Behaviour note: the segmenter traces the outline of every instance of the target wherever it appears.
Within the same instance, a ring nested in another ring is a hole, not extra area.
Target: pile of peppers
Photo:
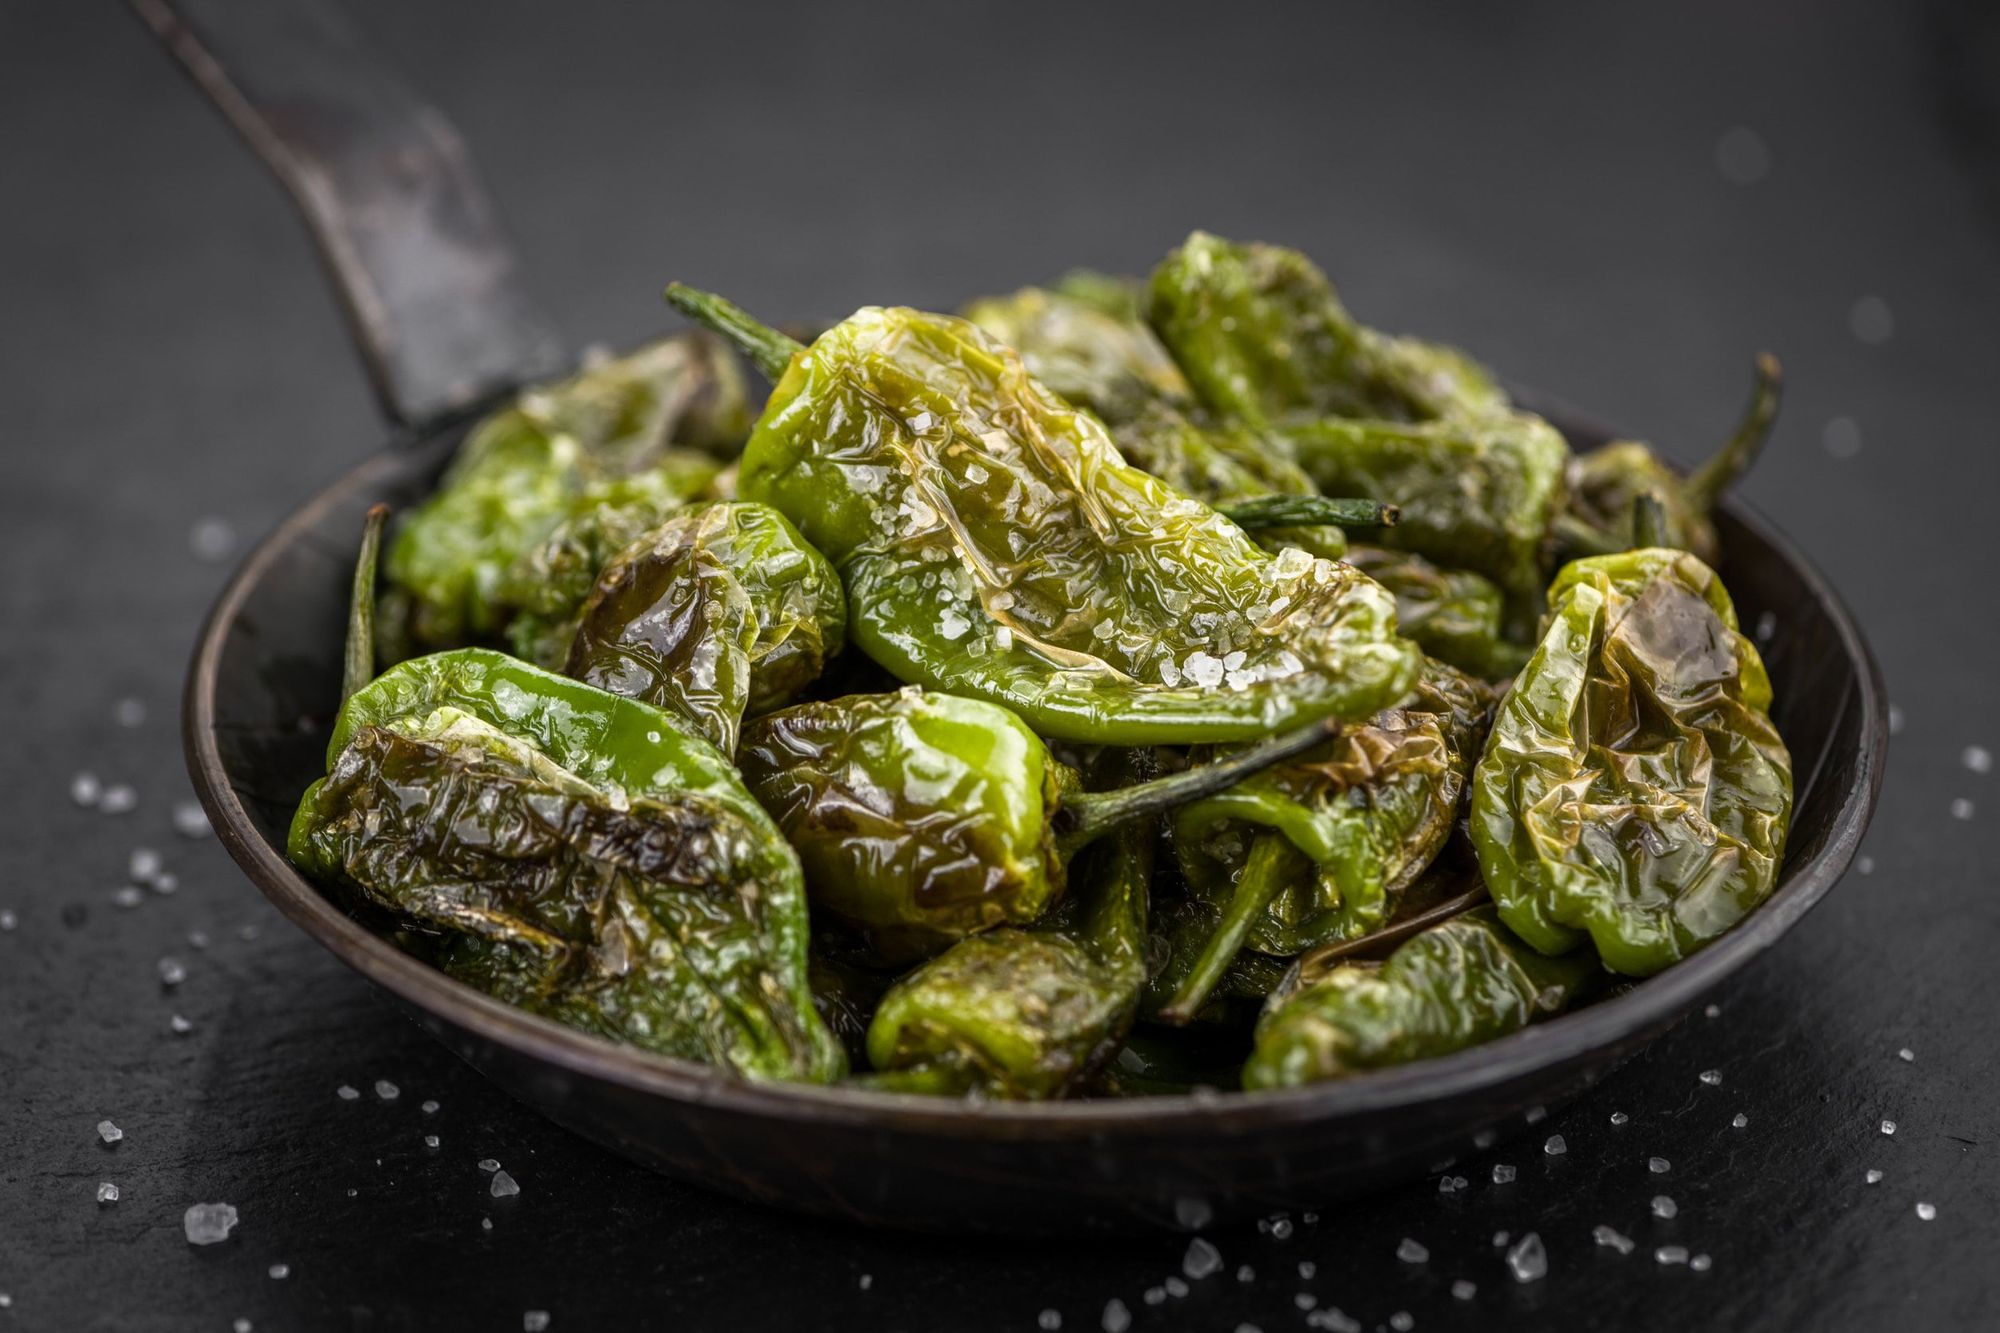
[[[1194,233],[1143,281],[1080,273],[943,314],[867,306],[803,344],[720,297],[675,284],[666,299],[700,326],[528,390],[473,426],[433,495],[404,514],[371,513],[355,575],[342,698],[322,777],[300,799],[288,854],[363,920],[469,987],[601,1038],[752,1079],[845,1084],[914,1095],[1028,1099],[1299,1086],[1454,1053],[1558,1014],[1623,978],[1647,978],[1721,937],[1775,888],[1794,794],[1767,673],[1720,578],[1714,505],[1759,453],[1778,408],[1777,363],[1759,357],[1750,408],[1722,448],[1685,477],[1635,440],[1580,453],[1463,351],[1359,324],[1303,253]],[[739,356],[771,386],[760,409]]]

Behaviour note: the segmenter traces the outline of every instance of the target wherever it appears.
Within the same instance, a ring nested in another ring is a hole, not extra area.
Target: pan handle
[[[422,101],[367,49],[339,9],[325,0],[130,0],[140,16],[284,185],[301,211],[327,268],[380,405],[392,420],[420,429],[515,383],[557,372],[569,361],[550,324],[518,286],[517,264],[456,130],[438,110]]]

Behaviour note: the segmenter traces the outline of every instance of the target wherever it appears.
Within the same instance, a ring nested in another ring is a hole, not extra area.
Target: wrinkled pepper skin
[[[1174,846],[1183,873],[1193,892],[1224,908],[1245,874],[1246,858],[1257,833],[1278,832],[1296,853],[1280,862],[1265,906],[1250,926],[1246,944],[1259,952],[1288,957],[1324,942],[1359,938],[1385,924],[1404,890],[1429,867],[1452,830],[1492,705],[1489,692],[1474,680],[1438,663],[1428,663],[1414,697],[1298,758],[1269,768],[1225,791],[1182,807],[1174,820]]]
[[[912,1077],[923,1090],[1034,1100],[1063,1096],[1094,1072],[1116,1049],[1129,1028],[1145,978],[1146,913],[1155,834],[1149,822],[1140,821],[1083,853],[1072,873],[1072,888],[1052,917],[1031,929],[1006,927],[964,939],[899,982],[884,998],[868,1029],[869,1062],[885,1075]]]
[[[1219,416],[1261,428],[1283,421],[1330,416],[1419,422],[1451,413],[1504,411],[1508,402],[1487,371],[1456,349],[1379,334],[1354,322],[1323,273],[1299,251],[1271,245],[1237,244],[1197,230],[1155,270],[1149,286],[1149,319],[1203,402]]]
[[[1348,549],[1346,559],[1392,593],[1396,600],[1399,632],[1418,644],[1427,656],[1487,681],[1512,680],[1523,667],[1533,649],[1505,638],[1505,598],[1497,584],[1471,571],[1445,569],[1413,553],[1357,543]]]
[[[1072,777],[1016,715],[979,700],[913,690],[793,706],[758,718],[745,727],[737,758],[745,781],[799,854],[814,905],[858,929],[883,959],[904,961],[933,955],[959,938],[1001,925],[1033,923],[1060,896],[1064,880],[1050,822]]]
[[[725,754],[734,753],[741,720],[786,703],[813,681],[844,641],[846,609],[842,586],[832,567],[777,510],[753,502],[722,502],[683,509],[615,556],[603,569],[581,614],[564,673],[614,694],[644,700],[673,714]]]
[[[652,343],[627,356],[585,369],[569,380],[528,390],[474,427],[431,498],[405,518],[388,551],[385,639],[417,647],[449,647],[494,639],[505,630],[509,610],[498,594],[512,567],[565,518],[592,508],[591,490],[664,466],[681,476],[710,475],[719,464],[704,457],[685,458],[677,447],[718,451],[742,437],[747,411],[742,374],[726,349],[711,337],[680,334]]]
[[[865,308],[789,359],[742,456],[739,492],[781,510],[842,570],[849,596],[851,640],[903,681],[1007,704],[1048,738],[1132,745],[1246,740],[1325,716],[1365,717],[1404,695],[1416,678],[1418,650],[1395,636],[1392,598],[1355,570],[1293,550],[1274,558],[1216,512],[1123,462],[1098,419],[1070,406],[1031,379],[1017,356],[965,321],[908,310]]]
[[[1030,287],[1004,297],[986,298],[969,304],[961,313],[1000,343],[1017,351],[1031,376],[1074,406],[1086,407],[1115,428],[1160,403],[1185,409],[1193,405],[1192,390],[1172,358],[1144,322],[1122,319],[1059,292]]]
[[[353,695],[342,708],[329,749],[329,774],[306,791],[291,827],[287,854],[303,871],[352,890],[417,929],[443,936],[438,958],[446,971],[507,1001],[567,1024],[656,1052],[717,1064],[752,1078],[830,1082],[844,1073],[844,1053],[816,1014],[808,986],[806,900],[797,858],[721,754],[664,713],[483,649],[465,649],[402,662]]]
[[[1568,951],[1587,935],[1608,968],[1630,976],[1650,976],[1720,936],[1770,894],[1779,868],[1792,801],[1791,759],[1769,716],[1771,686],[1756,648],[1739,632],[1732,601],[1713,571],[1691,554],[1659,547],[1573,561],[1550,588],[1550,620],[1541,644],[1500,708],[1475,776],[1470,827],[1483,874],[1506,924],[1528,943],[1550,955]]]
[[[1556,959],[1543,956],[1510,935],[1491,908],[1479,908],[1428,929],[1401,945],[1384,963],[1341,963],[1302,988],[1276,992],[1259,1022],[1254,1049],[1243,1070],[1242,1084],[1248,1090],[1294,1087],[1449,1054],[1501,1037],[1563,1011],[1591,981],[1598,964],[1586,948]]]
[[[1477,418],[1452,418],[1405,424],[1374,420],[1316,419],[1274,429],[1304,470],[1325,494],[1366,495],[1399,506],[1401,521],[1378,538],[1381,545],[1416,552],[1448,568],[1470,570],[1496,582],[1509,596],[1513,617],[1530,621],[1540,601],[1553,524],[1565,500],[1570,453],[1565,439],[1544,420],[1523,412]]]

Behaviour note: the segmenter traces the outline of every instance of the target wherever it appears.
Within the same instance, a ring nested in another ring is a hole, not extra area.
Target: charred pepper
[[[1452,1053],[1489,1041],[1561,1012],[1590,981],[1598,966],[1587,948],[1556,959],[1544,956],[1512,937],[1489,906],[1457,916],[1412,938],[1381,963],[1343,962],[1321,972],[1303,958],[1291,984],[1274,993],[1258,1025],[1254,1050],[1242,1072],[1246,1090],[1292,1087]]]
[[[613,558],[596,581],[566,658],[565,674],[610,692],[646,701],[672,713],[725,754],[734,753],[740,720],[786,703],[814,679],[843,642],[846,611],[841,585],[832,567],[776,509],[740,500],[696,506],[674,515]]]
[[[1470,827],[1483,873],[1507,926],[1545,954],[1568,951],[1587,935],[1608,967],[1625,975],[1650,976],[1720,936],[1767,897],[1775,883],[1793,798],[1790,755],[1770,719],[1770,682],[1755,646],[1739,631],[1732,601],[1714,571],[1688,552],[1650,546],[1568,564],[1551,587],[1548,631],[1499,711],[1474,778]],[[1646,538],[1658,537],[1658,515],[1638,526]]]
[[[829,1082],[843,1073],[844,1055],[817,1015],[807,983],[805,894],[797,858],[722,755],[664,711],[557,676],[489,649],[462,649],[401,662],[346,698],[329,745],[328,774],[304,793],[291,827],[287,853],[295,865],[325,882],[347,888],[433,942],[443,970],[507,1002],[593,1033],[665,1054],[718,1064],[750,1077]],[[367,586],[359,582],[352,643],[367,644]],[[349,654],[350,682],[367,675],[363,647]]]
[[[900,309],[863,309],[804,349],[716,298],[675,286],[669,299],[736,340],[777,384],[741,460],[740,493],[778,508],[840,568],[849,593],[850,639],[902,680],[1010,705],[1050,738],[1130,744],[1247,740],[1320,716],[1364,717],[1402,696],[1414,681],[1418,652],[1394,634],[1392,599],[1356,570],[1294,550],[1273,558],[1215,512],[1123,462],[1097,418],[1068,406],[1030,378],[1015,355],[963,320]]]
[[[935,954],[960,938],[999,926],[1032,924],[1062,897],[1067,862],[1078,850],[1115,827],[1209,793],[1320,741],[1335,729],[1331,721],[1312,724],[1207,766],[1109,792],[1083,792],[1076,771],[1054,759],[1042,741],[1012,711],[980,700],[907,688],[893,693],[802,704],[766,715],[746,725],[737,758],[746,782],[800,854],[813,904],[863,932],[882,959],[905,962]]]
[[[741,438],[747,413],[742,373],[715,340],[680,334],[650,344],[632,354],[585,369],[570,380],[530,389],[473,428],[432,496],[406,518],[388,551],[385,639],[398,646],[447,647],[493,639],[505,630],[513,609],[502,594],[511,569],[566,518],[592,512],[635,482],[648,497],[660,490],[692,496],[705,487],[722,464],[708,455]],[[653,488],[638,479],[658,473]]]

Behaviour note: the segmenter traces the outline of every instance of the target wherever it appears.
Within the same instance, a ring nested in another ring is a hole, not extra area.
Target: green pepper
[[[590,367],[569,380],[528,390],[473,428],[431,498],[409,515],[388,552],[389,610],[384,637],[399,646],[449,647],[492,639],[504,631],[512,608],[500,598],[512,567],[567,517],[594,509],[619,482],[658,470],[674,479],[674,489],[696,492],[721,465],[706,454],[741,436],[746,410],[741,372],[715,340],[680,334],[655,342],[628,356]]]
[[[746,725],[737,758],[746,783],[773,816],[803,862],[813,905],[860,931],[885,961],[909,961],[933,955],[962,937],[1004,925],[1027,925],[1037,920],[1063,896],[1066,863],[1075,852],[1114,827],[1207,794],[1317,742],[1335,728],[1331,721],[1313,724],[1207,766],[1114,791],[1082,792],[1080,779],[1013,712],[985,701],[909,688],[890,694],[801,704],[766,715]]]
[[[703,505],[680,511],[621,552],[603,570],[583,611],[564,673],[600,688],[665,708],[725,754],[734,753],[740,720],[786,703],[814,679],[843,642],[847,608],[837,574],[780,513],[766,505],[738,501]]]
[[[1561,1012],[1591,980],[1598,965],[1586,948],[1558,958],[1547,958],[1510,936],[1490,906],[1459,915],[1408,940],[1383,963],[1342,962],[1309,981],[1274,993],[1258,1025],[1254,1051],[1242,1070],[1242,1085],[1250,1090],[1293,1087],[1448,1054],[1489,1041]]]
[[[1755,383],[1749,405],[1730,440],[1684,480],[1647,446],[1635,441],[1613,441],[1574,459],[1570,468],[1568,509],[1558,530],[1568,554],[1577,556],[1617,552],[1633,546],[1631,518],[1637,497],[1651,493],[1662,501],[1666,522],[1664,545],[1685,549],[1711,565],[1717,561],[1720,547],[1710,515],[1719,498],[1753,465],[1769,435],[1780,405],[1783,378],[1777,359],[1765,353],[1757,358]]]
[[[1117,318],[1081,301],[1044,289],[1030,287],[1008,296],[981,299],[966,306],[962,315],[1003,344],[1017,351],[1031,376],[1074,405],[1088,408],[1114,428],[1161,404],[1191,408],[1192,393],[1178,366],[1146,325],[1138,320]]]
[[[1549,628],[1501,707],[1474,777],[1470,827],[1483,874],[1509,928],[1544,953],[1564,953],[1587,934],[1608,967],[1625,975],[1649,976],[1720,936],[1765,898],[1775,884],[1793,798],[1790,755],[1770,719],[1771,685],[1755,646],[1739,632],[1732,601],[1712,569],[1687,552],[1649,546],[1616,555],[1586,558],[1565,566],[1551,587]]]
[[[1429,661],[1413,698],[1299,758],[1272,766],[1229,789],[1182,806],[1174,820],[1174,845],[1189,890],[1221,914],[1217,928],[1160,1018],[1185,1023],[1198,1012],[1241,948],[1287,957],[1326,942],[1357,939],[1384,926],[1402,895],[1432,863],[1452,830],[1489,708],[1491,695],[1481,684],[1441,664]]]
[[[1260,428],[1284,421],[1330,416],[1419,421],[1468,411],[1483,415],[1505,411],[1508,401],[1486,370],[1455,349],[1379,334],[1354,322],[1323,273],[1297,250],[1260,244],[1240,245],[1197,230],[1154,271],[1149,290],[1149,319],[1206,406],[1223,418]]]
[[[1470,571],[1445,569],[1413,553],[1357,543],[1349,548],[1346,559],[1395,595],[1399,632],[1417,643],[1429,657],[1488,681],[1511,680],[1524,667],[1531,650],[1504,637],[1506,611],[1504,594],[1492,581]]]
[[[1004,927],[960,940],[896,984],[878,1007],[868,1033],[869,1060],[890,1088],[909,1077],[922,1089],[1035,1100],[1061,1096],[1093,1073],[1117,1047],[1129,1027],[1145,977],[1145,925],[1154,836],[1150,821],[1138,821],[1083,853],[1071,875],[1072,887],[1058,908],[1033,928]]]
[[[851,640],[902,680],[1011,706],[1049,738],[1134,745],[1249,740],[1319,716],[1364,717],[1407,693],[1417,671],[1418,651],[1394,635],[1392,598],[1354,570],[1292,549],[1273,558],[1228,520],[1123,462],[1096,418],[1069,407],[1030,378],[1015,355],[963,320],[905,310],[864,309],[803,349],[723,301],[676,286],[669,299],[734,338],[777,383],[741,459],[741,494],[777,507],[840,568],[848,590]]]
[[[328,775],[307,788],[291,825],[287,853],[296,866],[326,883],[345,887],[434,942],[443,970],[499,998],[572,1026],[652,1051],[714,1063],[748,1076],[827,1082],[844,1072],[843,1053],[814,1010],[808,985],[806,900],[798,860],[723,756],[660,709],[548,673],[494,651],[473,647],[407,660],[351,693],[340,710],[328,751]],[[351,645],[369,643],[368,587],[359,579]],[[349,681],[366,676],[366,648],[350,652]]]

